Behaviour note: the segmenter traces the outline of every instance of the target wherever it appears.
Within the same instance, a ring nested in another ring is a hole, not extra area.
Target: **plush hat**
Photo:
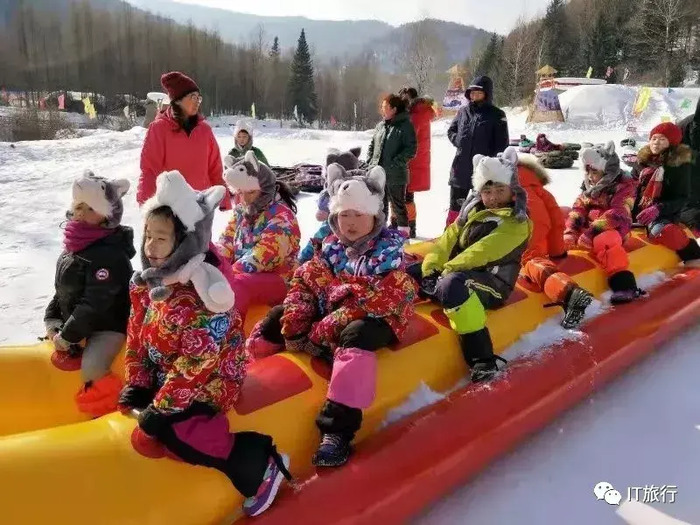
[[[228,186],[234,193],[248,191],[258,190],[262,192],[256,201],[247,207],[246,216],[255,217],[269,205],[275,197],[276,191],[276,176],[270,168],[258,160],[252,151],[248,151],[242,159],[237,160],[228,155],[224,159],[225,168],[223,178]]]
[[[327,170],[327,184],[330,197],[329,210],[331,215],[336,215],[342,211],[351,210],[374,216],[383,215],[383,203],[386,175],[384,169],[378,166],[372,168],[365,174],[355,174],[350,176],[340,164],[331,164]]]
[[[473,157],[474,171],[472,177],[473,190],[465,200],[457,220],[458,224],[463,225],[467,222],[469,213],[476,205],[482,202],[480,192],[488,182],[509,185],[514,195],[514,214],[517,220],[522,221],[527,220],[527,194],[520,185],[517,171],[518,161],[517,149],[511,146],[497,157],[488,157],[478,154]]]
[[[145,254],[144,244],[141,248],[142,272],[135,272],[134,281],[138,284],[145,284],[150,288],[149,297],[155,301],[165,300],[171,293],[169,286],[177,282],[183,283],[192,282],[199,296],[210,311],[220,313],[230,310],[233,306],[235,298],[229,283],[220,270],[204,261],[211,241],[213,220],[215,211],[226,194],[226,189],[222,186],[214,186],[199,193],[189,186],[179,171],[162,172],[157,178],[155,195],[143,204],[142,210],[146,217],[156,208],[167,206],[183,224],[187,230],[186,235],[173,252],[159,268],[152,268]]]
[[[178,71],[174,71],[163,74],[161,77],[161,84],[172,102],[178,100],[192,92],[199,91],[199,88],[192,78]]]
[[[253,125],[242,119],[237,121],[235,126],[233,129],[234,138],[241,131],[246,132],[252,139],[253,133]]]
[[[383,209],[383,204],[386,176],[384,169],[378,166],[373,167],[367,172],[355,170],[349,173],[339,164],[335,163],[327,167],[327,187],[330,197],[329,210],[330,208],[329,225],[334,234],[345,244],[347,253],[350,258],[357,257],[366,251],[370,241],[379,235],[385,226],[386,218]],[[338,224],[338,214],[347,210],[353,210],[360,213],[372,215],[376,217],[372,231],[367,235],[355,241],[351,242],[343,236]]]
[[[596,197],[606,190],[610,185],[615,184],[621,173],[620,166],[620,160],[615,150],[615,145],[613,141],[610,141],[604,145],[600,144],[592,147],[583,149],[580,154],[581,167],[584,172],[584,176],[583,189],[585,194],[590,197]],[[603,177],[597,182],[592,182],[588,173],[588,167],[604,173]]]
[[[680,127],[675,124],[671,122],[663,122],[654,127],[650,132],[649,139],[651,139],[653,135],[658,134],[664,135],[668,140],[671,146],[677,146],[681,143],[682,139],[683,133]]]
[[[97,213],[107,218],[107,227],[113,228],[119,225],[123,214],[123,208],[122,197],[128,192],[130,185],[129,181],[125,179],[110,180],[97,176],[91,171],[87,170],[72,183],[72,205],[84,203],[91,207]]]
[[[328,149],[326,160],[326,167],[334,163],[340,164],[346,171],[355,170],[359,168],[359,158],[361,151],[361,147],[356,147],[344,152],[334,148]]]

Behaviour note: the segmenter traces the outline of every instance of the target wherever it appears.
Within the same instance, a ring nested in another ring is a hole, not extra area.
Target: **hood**
[[[476,88],[480,89],[485,92],[485,103],[492,103],[493,97],[493,83],[490,77],[483,75],[482,76],[476,77],[465,91],[465,95],[468,101],[469,97],[471,91]]]
[[[403,111],[405,112],[397,113],[392,119],[383,121],[389,125],[393,124],[397,124],[407,120],[409,120],[410,116],[408,111]]]
[[[421,115],[428,114],[433,114],[433,116],[435,112],[433,106],[434,102],[432,99],[425,97],[418,97],[411,102],[408,109],[409,113],[413,115],[417,114]]]
[[[637,154],[637,158],[639,166],[659,165],[662,163],[671,167],[675,167],[692,162],[692,149],[684,143],[674,147],[670,147],[665,153],[660,156],[654,156],[648,145],[641,148]]]
[[[518,176],[521,186],[526,187],[541,187],[549,184],[550,179],[546,169],[534,156],[527,154],[518,154]]]
[[[115,228],[113,233],[101,240],[102,243],[108,245],[117,247],[126,253],[129,259],[133,258],[136,254],[136,250],[134,246],[134,233],[132,228],[127,226],[119,226]]]

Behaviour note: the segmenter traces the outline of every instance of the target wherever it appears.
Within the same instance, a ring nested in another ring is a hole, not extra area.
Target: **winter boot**
[[[460,346],[464,357],[471,370],[471,382],[476,383],[487,381],[493,378],[498,373],[498,361],[506,362],[506,360],[493,354],[493,345],[488,328],[485,327],[474,332],[459,335]]]
[[[317,450],[312,459],[312,465],[322,467],[335,467],[345,464],[348,460],[351,450],[350,440],[340,434],[323,434],[321,442]]]
[[[611,304],[622,304],[630,302],[647,293],[637,287],[636,280],[633,273],[627,270],[623,270],[612,274],[608,279],[608,284],[612,292],[610,299]]]
[[[243,510],[246,515],[250,517],[258,516],[270,507],[274,500],[281,484],[284,479],[291,481],[292,477],[288,470],[290,462],[289,457],[285,454],[279,454],[274,447],[263,480],[255,496],[244,499]]]
[[[115,374],[109,373],[105,376],[95,381],[89,381],[84,384],[75,396],[75,400],[79,410],[93,418],[97,418],[117,410],[119,396],[123,385],[121,380]]]
[[[700,247],[695,239],[689,239],[688,243],[685,247],[681,249],[676,251],[677,254],[686,267],[691,267],[695,268],[700,267]]]
[[[410,238],[412,239],[416,238],[416,220],[410,220],[409,222],[410,234]]]
[[[574,329],[579,326],[584,317],[586,308],[590,305],[594,296],[582,288],[575,286],[568,291],[563,304],[564,315],[559,325],[566,329]]]

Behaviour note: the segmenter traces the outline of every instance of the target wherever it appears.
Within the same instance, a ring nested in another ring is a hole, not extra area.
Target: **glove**
[[[52,338],[54,349],[59,352],[68,352],[70,349],[72,344],[66,340],[61,336],[60,332],[56,332]]]
[[[658,218],[660,211],[657,205],[651,205],[640,212],[637,216],[637,221],[643,225],[647,226],[653,222]]]
[[[440,273],[435,272],[423,278],[420,283],[420,291],[425,295],[432,298],[435,294],[437,283],[440,277]]]
[[[442,271],[443,267],[444,266],[439,263],[437,254],[433,253],[428,253],[425,257],[421,266],[422,273],[425,277],[434,273],[438,273]]]
[[[589,233],[583,233],[578,240],[578,247],[584,250],[590,251],[593,246],[593,240]]]
[[[305,353],[313,357],[320,357],[331,351],[312,342],[309,338],[304,336],[289,339],[285,339],[285,347],[287,351]]]
[[[149,436],[157,438],[169,426],[168,415],[156,409],[153,405],[150,405],[138,415],[138,424],[142,431]]]
[[[152,389],[144,387],[127,385],[121,391],[118,402],[119,410],[122,412],[127,412],[133,409],[137,409],[142,410],[147,408],[150,404],[155,396],[155,391]]]

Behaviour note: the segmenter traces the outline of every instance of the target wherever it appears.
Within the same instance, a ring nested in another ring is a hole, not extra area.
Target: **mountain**
[[[487,41],[491,34],[485,30],[452,22],[433,19],[429,19],[421,22],[424,26],[423,30],[438,37],[444,45],[444,65],[448,67],[456,63],[461,63],[479,48],[481,44]],[[385,70],[393,71],[402,66],[396,58],[410,41],[411,35],[419,22],[412,22],[393,29],[385,35],[377,38],[367,44],[365,50],[373,53]]]
[[[295,48],[302,28],[306,30],[306,34],[311,48],[321,58],[352,56],[363,49],[365,43],[383,37],[392,32],[393,27],[383,22],[373,20],[353,21],[329,21],[313,20],[302,17],[272,17],[238,13],[223,9],[187,4],[165,0],[127,0],[130,4],[184,24],[191,23],[201,29],[217,29],[223,40],[233,43],[246,44],[257,38],[258,27],[262,26],[270,43],[275,36],[279,37],[281,48]]]

